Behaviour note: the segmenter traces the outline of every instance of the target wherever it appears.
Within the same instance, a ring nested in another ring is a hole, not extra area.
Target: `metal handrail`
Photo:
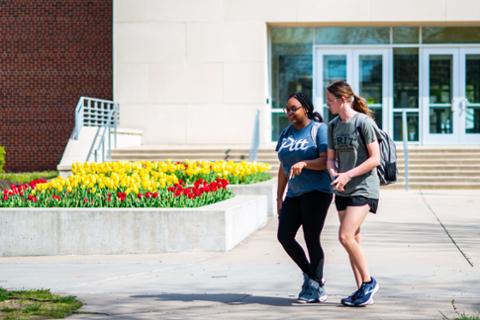
[[[257,109],[256,112],[254,122],[252,137],[252,141],[249,154],[249,160],[252,161],[256,161],[258,156],[258,152],[260,141],[259,126],[260,128],[260,119],[259,121],[260,110]]]
[[[404,187],[405,191],[409,191],[409,175],[408,168],[409,162],[408,145],[407,124],[407,111],[403,109],[402,114],[402,129],[403,145],[404,167]]]
[[[93,153],[95,156],[95,161],[97,161],[97,154],[101,147],[103,149],[102,156],[102,161],[105,161],[105,136],[108,131],[108,143],[107,158],[111,159],[111,149],[112,145],[111,141],[112,129],[113,126],[114,147],[117,147],[117,127],[119,120],[119,104],[113,101],[81,96],[75,109],[75,124],[72,136],[73,139],[78,140],[82,128],[86,126],[94,127],[98,127],[87,156],[86,161],[90,159]]]
[[[98,140],[99,133],[102,128],[103,127],[98,127],[92,143],[89,149],[86,159],[86,161],[90,161],[89,160],[91,156],[94,151],[94,149],[96,144],[97,138]]]
[[[86,161],[89,161],[93,151],[94,161],[97,162],[98,160],[98,155],[101,148],[102,154],[102,162],[105,161],[105,137],[108,135],[107,159],[111,159],[111,148],[112,122],[114,129],[114,134],[115,138],[114,143],[115,147],[117,146],[116,133],[117,126],[115,121],[111,121],[117,116],[117,108],[113,108],[115,109],[110,110],[108,114],[107,119],[105,126],[101,127],[97,129],[95,137],[88,153]],[[97,144],[96,149],[95,146],[96,142],[102,129],[103,129],[99,142]]]
[[[75,124],[73,134],[73,139],[78,140],[80,131],[82,126],[83,126],[83,105],[84,97],[80,97],[80,98],[75,109]]]

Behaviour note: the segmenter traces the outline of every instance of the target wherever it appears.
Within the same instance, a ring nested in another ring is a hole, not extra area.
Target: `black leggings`
[[[311,278],[321,283],[323,277],[324,259],[324,253],[320,243],[320,235],[323,228],[328,209],[332,200],[332,194],[318,191],[312,191],[297,197],[288,197],[284,200],[280,214],[279,219],[277,238],[287,253],[299,267],[299,268]],[[296,234],[301,225],[303,228],[304,236],[309,255],[309,260],[308,260],[302,247],[295,239]]]

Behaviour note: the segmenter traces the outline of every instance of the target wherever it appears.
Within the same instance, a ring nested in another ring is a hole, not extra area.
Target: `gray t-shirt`
[[[377,133],[378,128],[373,119],[362,113],[358,113],[346,122],[342,122],[338,116],[331,121],[330,120],[328,133],[329,149],[335,150],[337,168],[339,173],[346,172],[358,166],[368,159],[369,156],[366,144],[369,144],[377,140]],[[335,194],[342,196],[362,196],[373,199],[378,199],[380,184],[376,167],[373,170],[362,175],[354,178],[346,185],[344,192],[335,191]],[[360,135],[361,131],[363,138]]]

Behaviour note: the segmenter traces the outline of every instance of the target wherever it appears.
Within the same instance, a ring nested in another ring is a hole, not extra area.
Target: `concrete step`
[[[129,156],[112,156],[112,161],[164,161],[168,160],[172,161],[195,160],[199,160],[214,161],[219,160],[248,161],[248,156],[247,158],[243,157],[235,157],[229,156],[228,158],[222,157],[198,156],[181,157],[173,156],[133,156],[127,155]],[[262,162],[267,162],[273,164],[278,163],[278,159],[267,159],[257,158],[257,161]]]
[[[112,160],[116,161],[123,160],[127,160],[131,161],[138,160],[157,160],[159,161],[164,160],[181,161],[186,159],[193,160],[244,160],[248,160],[248,155],[244,156],[220,155],[211,154],[213,155],[199,154],[194,154],[190,155],[184,154],[177,155],[153,154],[136,154],[114,155],[112,153]]]
[[[171,148],[167,149],[147,147],[141,148],[129,148],[115,149],[111,151],[118,154],[133,153],[169,153],[167,154],[176,153],[224,153],[228,151],[230,153],[248,153],[251,151],[248,149],[224,148],[195,148],[189,149]],[[275,152],[274,150],[266,149],[260,149],[257,153],[270,153],[274,154]]]
[[[474,164],[479,163],[480,159],[480,158],[455,159],[448,159],[442,158],[438,157],[440,158],[424,159],[409,159],[409,164],[448,164],[453,163],[470,164]],[[403,159],[399,159],[398,158],[397,163],[404,163]]]
[[[237,161],[244,160],[248,160],[248,155],[224,155],[192,154],[193,155],[185,154],[168,155],[148,154],[126,154],[120,155],[112,154],[112,160],[117,161],[124,160],[128,160],[132,161],[137,160],[157,160],[159,161],[164,160],[181,161],[187,159],[196,160],[194,159],[203,160],[232,160]],[[449,170],[460,167],[465,169],[478,170],[480,169],[480,159],[465,159],[453,162],[449,160],[413,160],[409,161],[409,169],[415,168],[425,170],[436,170],[444,172]],[[265,157],[261,155],[257,157],[257,161],[273,163],[278,163],[278,158]],[[404,167],[403,161],[398,161],[396,166],[402,171]]]
[[[236,152],[230,151],[228,152],[216,150],[217,151],[197,151],[193,152],[193,151],[182,150],[176,151],[154,150],[131,151],[127,152],[128,151],[122,151],[116,150],[112,151],[112,155],[116,155],[120,156],[125,155],[152,155],[150,154],[157,155],[194,155],[198,154],[215,155],[223,155],[227,154],[234,155],[249,155],[249,152],[235,151]]]
[[[130,153],[120,154],[112,153],[112,158],[117,159],[134,159],[136,156],[140,159],[146,159],[150,158],[154,159],[158,158],[167,159],[171,158],[180,159],[191,159],[195,158],[204,159],[210,158],[211,159],[223,159],[227,157],[229,158],[248,159],[249,155],[247,154],[238,154],[206,153],[177,153],[173,154],[159,153]],[[271,157],[273,156],[259,154],[256,158],[260,161],[276,161],[278,160],[277,156]]]
[[[465,176],[409,176],[409,182],[412,183],[421,182],[440,183],[444,182],[453,183],[461,182],[460,183],[466,182],[465,183],[469,182],[480,183],[480,176],[475,177]],[[404,177],[402,176],[398,176],[398,180],[399,182],[403,182],[404,181]]]
[[[432,171],[424,170],[418,170],[414,169],[416,170],[409,170],[409,176],[459,176],[480,177],[480,170],[430,170]],[[399,170],[398,173],[399,176],[403,176],[404,174],[403,170]]]
[[[480,145],[465,145],[457,146],[453,145],[445,146],[413,146],[413,145],[408,147],[408,151],[411,152],[430,152],[434,153],[455,152],[476,152],[480,151]],[[397,146],[397,152],[403,152],[403,147],[398,145]]]
[[[237,156],[244,155],[248,158],[249,152],[235,151],[231,151],[227,153],[220,151],[201,151],[196,152],[184,151],[168,151],[156,150],[128,151],[130,152],[125,151],[113,150],[111,154],[115,156],[134,155],[162,155],[191,156],[199,154],[221,156],[223,156],[227,154],[233,156]],[[458,160],[460,161],[466,159],[480,159],[480,154],[474,154],[468,153],[464,154],[452,153],[447,153],[443,154],[409,154],[409,160],[432,160],[439,159]],[[271,158],[277,158],[277,153],[273,152],[258,152],[258,157]],[[404,158],[402,154],[397,154],[398,161],[403,161]]]
[[[480,159],[480,153],[478,154],[467,153],[463,154],[453,153],[447,153],[443,154],[409,154],[409,159],[411,160],[434,159],[439,159],[437,158],[446,159],[458,160],[467,159]],[[403,155],[401,155],[397,154],[397,158],[398,160],[402,160],[404,159]]]
[[[480,162],[477,164],[473,163],[467,164],[459,164],[453,163],[439,165],[437,164],[418,164],[413,165],[410,163],[408,167],[410,171],[413,170],[430,171],[449,172],[461,170],[467,170],[476,171],[480,170]],[[404,166],[405,165],[397,163],[397,168],[403,172]]]
[[[480,189],[480,146],[472,147],[420,147],[416,146],[409,149],[409,181],[411,189]],[[243,160],[248,160],[249,149],[244,147],[236,147],[228,148],[228,146],[219,147],[205,146],[198,147],[193,146],[189,148],[173,147],[149,147],[117,149],[112,152],[112,160],[168,160],[181,161],[185,159],[220,160],[227,159],[236,161]],[[258,161],[267,162],[272,166],[268,173],[275,177],[278,173],[279,163],[276,153],[272,147],[260,149],[258,153]],[[403,173],[404,169],[403,156],[403,151],[400,147],[397,151],[399,175],[397,183],[385,188],[403,188]]]
[[[230,148],[222,149],[166,149],[144,148],[125,148],[121,149],[115,149],[111,151],[116,154],[143,153],[169,153],[167,154],[176,153],[224,153],[227,151],[230,153],[250,153],[249,149],[228,149]],[[409,150],[409,155],[416,156],[424,155],[425,156],[441,156],[445,155],[472,156],[480,156],[480,150],[460,150],[442,150],[435,152],[425,150],[419,151],[415,151]],[[276,151],[272,148],[273,149],[261,149],[257,152],[260,154],[277,155]],[[397,156],[403,156],[403,152],[397,150]]]
[[[149,153],[137,154],[112,154],[112,160],[148,160],[173,159],[177,160],[190,159],[207,159],[216,160],[225,159],[244,160],[248,160],[248,154],[227,154],[229,155],[221,154],[163,154]],[[410,167],[414,166],[417,167],[432,167],[459,166],[466,167],[475,166],[476,164],[480,164],[480,158],[462,159],[435,159],[410,159],[409,162]],[[257,157],[257,161],[274,162],[278,162],[278,158],[259,154]],[[403,159],[397,159],[397,167],[403,167],[404,163]]]
[[[456,149],[432,150],[408,150],[408,153],[414,155],[436,155],[453,154],[464,155],[468,154],[472,154],[476,155],[480,154],[480,148],[478,149]],[[397,148],[397,155],[403,155],[403,150],[398,150]]]
[[[480,183],[461,183],[449,182],[437,183],[419,182],[414,183],[409,183],[409,189],[466,189],[480,189]],[[380,187],[383,189],[403,189],[405,184],[397,182],[393,184]]]

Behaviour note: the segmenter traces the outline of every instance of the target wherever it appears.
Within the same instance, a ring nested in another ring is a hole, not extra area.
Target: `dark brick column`
[[[74,111],[78,100],[81,95],[108,99],[112,99],[112,36],[112,0],[0,0],[0,144],[6,148],[6,171],[24,171],[54,169],[60,160],[74,124]]]

